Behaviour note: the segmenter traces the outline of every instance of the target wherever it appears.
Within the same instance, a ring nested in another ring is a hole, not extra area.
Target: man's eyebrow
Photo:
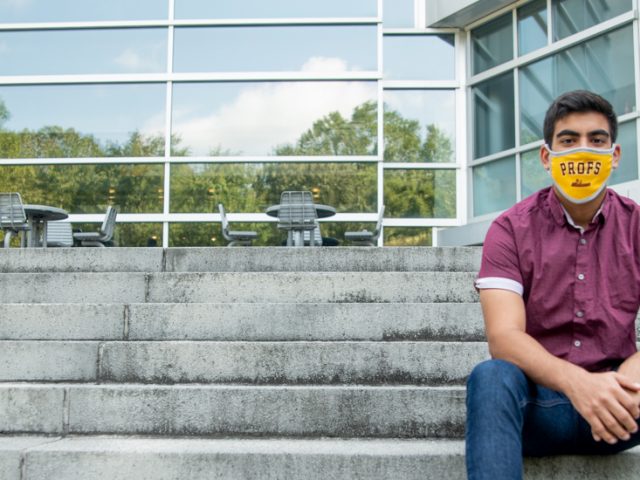
[[[604,136],[609,137],[610,135],[608,131],[603,129],[599,129],[589,132],[589,136]]]
[[[556,137],[565,136],[577,136],[581,135],[577,132],[572,130],[567,129],[563,129],[565,130],[562,130],[556,134]]]
[[[580,136],[580,133],[577,132],[569,129],[564,129],[559,132],[555,135],[556,137],[567,136]],[[595,136],[599,135],[609,137],[610,135],[608,131],[603,129],[598,129],[588,132],[589,137],[590,136]]]

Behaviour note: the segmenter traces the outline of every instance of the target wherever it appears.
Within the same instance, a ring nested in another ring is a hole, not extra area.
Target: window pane
[[[414,0],[384,0],[383,5],[383,24],[385,28],[407,28],[414,27]]]
[[[117,222],[114,232],[114,237],[106,246],[129,247],[162,247],[162,224],[158,223],[129,223]],[[97,231],[100,227],[100,223],[75,223],[71,226],[75,231],[92,232]]]
[[[0,191],[19,191],[25,203],[51,205],[63,208],[71,213],[104,213],[108,205],[116,206],[120,213],[161,213],[163,202],[163,166],[158,164],[141,164],[129,165],[108,164],[104,165],[42,165],[20,166],[0,166]]]
[[[377,70],[377,28],[373,26],[291,26],[287,27],[227,27],[177,28],[175,32],[175,72],[274,71],[298,71],[324,73],[368,70],[373,71]],[[211,45],[217,45],[212,50]]]
[[[81,0],[33,0],[25,1],[0,1],[0,23],[33,22],[99,21],[118,20],[133,20],[164,19],[168,18],[168,2],[155,0],[138,0],[134,1],[126,0],[93,1]]]
[[[513,72],[509,72],[481,83],[473,88],[474,114],[474,159],[515,147],[515,134],[514,121],[515,117],[514,102]]]
[[[523,55],[530,52],[547,45],[547,0],[538,0],[518,9],[518,41],[519,55]]]
[[[509,13],[501,17],[473,30],[471,35],[472,41],[472,53],[473,75],[512,59],[513,57],[513,35],[512,14]]]
[[[473,168],[473,184],[474,216],[477,216],[506,209],[512,206],[516,201],[516,178],[515,157],[507,157],[507,158],[481,165]]]
[[[558,94],[555,79],[556,70],[554,66],[554,59],[550,57],[532,64],[519,70],[520,92],[520,143],[524,145],[537,140],[543,137],[543,124],[546,111]]]
[[[521,184],[522,198],[526,198],[541,189],[551,185],[551,178],[548,172],[544,168],[541,163],[539,153],[539,149],[524,152],[521,156]]]
[[[432,246],[432,228],[426,227],[384,227],[384,246],[405,246],[409,247],[420,246]]]
[[[554,40],[558,40],[583,30],[628,11],[632,9],[632,0],[559,0],[552,2],[553,8]]]
[[[453,35],[388,35],[383,38],[384,56],[384,78],[388,80],[455,80],[455,41]]]
[[[135,73],[160,72],[166,71],[167,29],[112,29],[86,30],[48,30],[0,32],[0,75],[78,74]]]
[[[340,17],[377,17],[377,0],[325,0],[321,1],[311,0],[245,0],[241,1],[235,0],[176,0],[175,5],[176,18],[211,18],[220,19],[243,18],[287,18]]]
[[[608,184],[612,185],[638,179],[637,135],[636,122],[632,121],[619,125],[618,137],[616,143],[620,144],[622,155],[617,169],[613,171]]]
[[[385,217],[406,218],[456,218],[456,170],[393,170],[385,169],[384,192]]]
[[[634,84],[633,35],[631,25],[596,38],[592,40],[520,69],[521,139],[522,145],[542,138],[542,125],[546,110],[555,97],[565,92],[578,89],[585,89],[593,91],[605,97],[613,106],[618,115],[636,111]]]
[[[183,83],[174,85],[173,108],[173,123],[174,143],[180,138],[189,155],[375,155],[377,147],[377,88],[375,82],[232,82],[228,83]]]
[[[116,84],[112,85],[29,86],[16,86],[0,87],[0,112],[5,104],[8,117],[4,124],[0,124],[0,158],[83,157],[127,156],[164,156],[164,119],[165,85],[150,85]]]
[[[384,124],[385,138],[385,148],[384,153],[385,161],[398,162],[455,162],[455,92],[446,90],[389,90],[384,92],[385,106]]]
[[[279,203],[282,191],[291,190],[305,190],[314,192],[314,202],[334,206],[338,212],[360,212],[367,213],[376,211],[377,167],[375,163],[249,163],[245,164],[176,164],[171,166],[171,212],[201,212],[218,213],[218,203],[223,203],[229,213],[263,213],[269,206]]]

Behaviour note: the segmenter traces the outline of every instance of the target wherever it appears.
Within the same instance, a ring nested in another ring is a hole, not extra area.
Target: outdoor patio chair
[[[305,191],[286,191],[281,194],[280,206],[278,212],[278,223],[277,228],[288,231],[287,246],[303,246],[304,242],[303,234],[307,231],[314,231],[317,227],[317,215],[311,192]]]
[[[107,209],[103,222],[98,232],[73,232],[73,238],[75,243],[79,243],[80,246],[89,247],[106,247],[108,243],[112,240],[116,223],[117,210],[110,205]]]
[[[48,247],[73,247],[74,243],[72,227],[71,223],[67,221],[52,221],[47,223],[47,236],[46,238]]]
[[[22,201],[19,193],[15,192],[0,193],[0,228],[5,232],[4,239],[4,248],[9,248],[12,235],[30,230],[30,226],[27,222],[26,216]],[[24,244],[24,234],[21,243]]]
[[[229,247],[236,246],[251,246],[252,241],[257,238],[258,234],[254,231],[235,231],[229,230],[229,223],[222,203],[219,203],[218,207],[221,218],[223,237],[229,242],[227,246]]]
[[[353,243],[357,245],[366,246],[376,246],[381,231],[385,207],[386,206],[382,205],[378,217],[377,223],[374,231],[372,232],[365,230],[354,232],[345,232],[345,240]]]
[[[313,231],[309,230],[305,230],[303,234],[303,238],[305,245],[309,245],[311,235],[313,235],[314,242],[314,246],[323,246],[323,241],[320,228],[320,224],[316,221],[316,227]]]

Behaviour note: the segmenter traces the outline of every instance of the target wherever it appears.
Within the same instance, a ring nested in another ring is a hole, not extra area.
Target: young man
[[[493,222],[485,239],[481,268],[475,285],[479,289],[491,359],[475,367],[467,384],[466,460],[469,479],[509,480],[522,478],[522,457],[564,454],[606,454],[622,451],[640,443],[637,420],[640,416],[640,354],[636,353],[635,319],[640,302],[640,206],[606,188],[607,179],[620,160],[620,147],[616,145],[617,119],[609,102],[588,91],[573,91],[558,97],[547,111],[544,124],[544,144],[539,151],[542,165],[551,175],[553,186],[542,190],[512,207]]]

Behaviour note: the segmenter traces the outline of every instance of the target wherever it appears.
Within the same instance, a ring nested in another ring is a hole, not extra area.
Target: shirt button
[[[581,238],[580,240],[580,244],[585,245],[587,242],[588,241],[584,238]]]
[[[581,346],[581,342],[579,340],[575,340],[574,343],[575,347],[579,347]]]
[[[577,278],[580,280],[584,280],[585,276],[585,275],[581,273],[579,274],[578,274]]]
[[[584,312],[582,311],[577,311],[576,314],[577,317],[580,318],[584,317]]]

